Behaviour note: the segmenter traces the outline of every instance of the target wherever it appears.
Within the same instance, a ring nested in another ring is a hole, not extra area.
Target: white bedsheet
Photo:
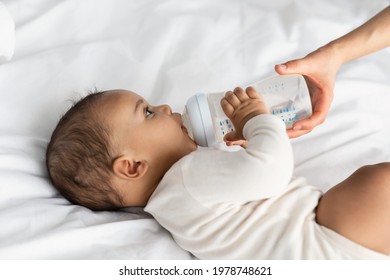
[[[99,89],[124,88],[135,91],[146,97],[152,104],[167,103],[180,113],[188,96],[201,91],[211,92],[231,89],[238,85],[245,85],[273,74],[274,64],[302,56],[360,24],[390,3],[384,0],[364,0],[352,1],[322,0],[301,1],[285,0],[262,1],[258,0],[217,0],[213,1],[161,0],[130,1],[126,0],[3,0],[15,22],[16,30],[15,52],[12,60],[0,65],[0,259],[190,259],[191,255],[178,247],[167,232],[139,208],[115,212],[93,212],[85,208],[71,205],[54,190],[48,180],[44,162],[45,148],[52,131],[61,114],[76,100],[95,87]],[[309,182],[325,190],[344,178],[361,165],[390,160],[390,119],[388,115],[390,100],[390,50],[386,49],[345,65],[337,77],[334,102],[326,122],[308,135],[292,141],[296,160],[296,174],[306,176]]]
[[[2,63],[11,59],[14,51],[15,28],[13,19],[9,13],[8,9],[0,2],[0,63]]]

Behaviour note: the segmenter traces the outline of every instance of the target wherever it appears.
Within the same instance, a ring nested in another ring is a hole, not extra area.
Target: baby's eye
[[[145,107],[145,116],[147,117],[153,114],[153,112],[147,107]]]

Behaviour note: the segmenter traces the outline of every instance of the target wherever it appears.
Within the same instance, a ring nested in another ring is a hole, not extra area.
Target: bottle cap
[[[208,146],[212,146],[216,143],[212,120],[207,99],[206,94],[200,93],[189,98],[185,106],[185,110],[183,114],[183,124],[189,132],[189,134],[199,146],[207,147]]]

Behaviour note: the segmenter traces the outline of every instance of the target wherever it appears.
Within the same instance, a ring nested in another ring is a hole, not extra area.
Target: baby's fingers
[[[226,98],[226,96],[223,98],[222,98],[221,102],[221,106],[224,112],[228,117],[232,116],[233,112],[234,112],[234,108],[231,104]],[[226,94],[228,94],[227,92]]]
[[[250,87],[247,87],[245,91],[246,91],[247,96],[252,99],[262,99],[262,98],[258,93],[255,88],[252,87],[252,86],[248,86]]]
[[[245,93],[241,88],[240,94],[238,94],[239,90],[239,88],[237,88],[233,91],[235,92],[230,91],[226,92],[224,98],[222,98],[221,102],[221,106],[225,114],[230,118],[235,110],[240,106],[241,102],[240,98],[238,96],[243,93],[245,94]]]
[[[236,87],[233,92],[234,92],[234,94],[238,99],[241,103],[246,101],[246,100],[250,99],[246,91],[244,91],[244,89],[240,87]]]
[[[224,98],[230,103],[233,108],[237,108],[241,103],[240,96],[238,88],[235,88],[233,92],[231,91],[226,92]]]

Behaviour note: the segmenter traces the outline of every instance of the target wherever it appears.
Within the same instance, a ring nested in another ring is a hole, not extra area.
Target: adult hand
[[[287,132],[290,138],[294,138],[305,134],[313,130],[315,127],[324,122],[333,99],[333,92],[336,74],[342,63],[333,52],[331,47],[325,46],[309,54],[303,58],[289,61],[285,63],[275,66],[275,70],[279,75],[296,73],[304,75],[306,81],[309,89],[312,105],[313,113],[309,118],[298,121]]]

